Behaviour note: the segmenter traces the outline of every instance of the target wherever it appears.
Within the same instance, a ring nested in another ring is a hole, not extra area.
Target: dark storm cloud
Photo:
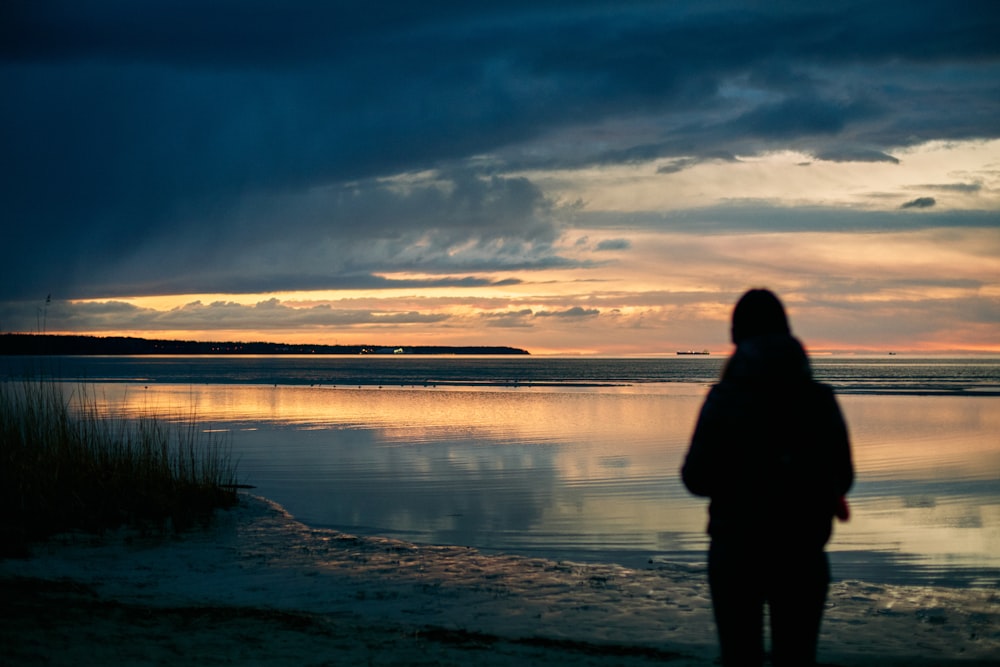
[[[716,155],[703,155],[697,158],[686,157],[673,159],[657,168],[657,173],[666,174],[678,173],[686,169],[708,162],[727,162],[732,163],[739,162],[735,155],[729,154],[720,154]],[[650,157],[655,157],[660,151],[658,150]]]
[[[702,160],[792,146],[826,159],[892,160],[888,150],[933,138],[996,137],[1000,132],[1000,100],[997,94],[1000,16],[993,2],[781,3],[750,11],[740,3],[519,2],[341,3],[260,0],[40,2],[8,0],[0,8],[0,201],[6,219],[1,298],[29,298],[55,290],[68,297],[90,294],[158,293],[166,290],[237,291],[332,287],[352,276],[407,269],[444,273],[561,264],[552,244],[561,232],[556,211],[532,183],[494,171],[507,166],[598,164],[666,157],[679,169]],[[578,141],[572,148],[544,143],[557,133],[639,115],[657,118],[656,131],[615,143]],[[448,188],[416,187],[402,194],[377,178],[440,169]]]
[[[480,286],[484,280],[474,277],[402,284],[374,277],[372,271],[469,272],[529,269],[571,265],[550,249],[559,232],[549,201],[526,179],[457,175],[401,186],[369,181],[294,192],[248,195],[225,210],[211,210],[211,225],[202,215],[183,213],[169,223],[123,230],[124,238],[112,238],[107,227],[65,229],[57,236],[26,226],[15,230],[35,252],[11,258],[8,270],[21,265],[21,281],[0,284],[0,295],[49,289],[62,298],[77,298],[185,293],[245,293],[316,289],[370,289],[400,287]],[[50,261],[44,274],[33,271],[38,255]]]
[[[736,136],[750,136],[762,139],[782,139],[823,135],[837,135],[852,122],[866,120],[880,115],[884,111],[865,101],[838,104],[830,100],[816,97],[798,97],[758,107],[736,119],[725,128]]]
[[[899,159],[881,151],[869,149],[852,147],[832,147],[816,154],[817,159],[834,162],[886,162],[894,164],[900,164]]]
[[[918,208],[922,209],[934,207],[936,204],[935,198],[931,197],[920,197],[913,200],[906,202],[900,206],[903,209]]]

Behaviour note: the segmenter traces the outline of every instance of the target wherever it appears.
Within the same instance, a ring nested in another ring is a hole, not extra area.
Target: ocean
[[[238,463],[238,478],[310,526],[361,535],[384,535],[416,543],[469,546],[485,551],[641,567],[664,562],[700,564],[706,559],[706,501],[686,493],[678,474],[700,404],[725,361],[721,355],[687,355],[641,358],[350,356],[0,357],[0,377],[44,376],[72,391],[89,391],[103,406],[129,414],[153,412],[168,420],[196,419],[203,430],[225,436]],[[852,519],[837,526],[829,548],[835,579],[952,587],[1000,585],[1000,358],[924,358],[901,355],[883,357],[823,356],[814,359],[815,376],[835,387],[851,433],[858,480],[850,495]]]

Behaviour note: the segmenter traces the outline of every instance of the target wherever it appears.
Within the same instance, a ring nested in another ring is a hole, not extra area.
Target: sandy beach
[[[164,665],[173,664],[236,665],[469,665],[640,665],[665,663],[681,667],[714,665],[717,652],[704,568],[665,563],[638,569],[489,554],[466,548],[417,546],[385,538],[361,538],[306,526],[266,499],[246,495],[236,509],[221,513],[210,529],[169,538],[146,537],[125,531],[103,536],[66,535],[37,548],[30,558],[0,561],[3,665]],[[891,586],[843,580],[832,585],[820,643],[820,662],[827,665],[994,665],[1000,662],[1000,597],[995,590]]]

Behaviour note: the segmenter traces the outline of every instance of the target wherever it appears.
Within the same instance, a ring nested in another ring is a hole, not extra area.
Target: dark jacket
[[[682,471],[683,482],[692,493],[711,498],[709,532],[715,543],[784,549],[821,549],[830,538],[833,517],[839,502],[853,482],[853,467],[846,425],[831,388],[813,380],[806,352],[794,337],[782,334],[755,337],[741,342],[725,368],[721,380],[710,391],[703,406]]]

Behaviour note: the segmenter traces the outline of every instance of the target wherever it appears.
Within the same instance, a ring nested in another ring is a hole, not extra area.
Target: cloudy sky
[[[629,1],[377,2],[202,0],[7,0],[0,5],[0,165],[0,331],[120,334],[167,338],[335,343],[509,345],[543,353],[646,354],[692,348],[726,352],[731,305],[748,286],[769,286],[785,299],[796,332],[812,350],[1000,351],[1000,6],[993,0],[839,2]]]

